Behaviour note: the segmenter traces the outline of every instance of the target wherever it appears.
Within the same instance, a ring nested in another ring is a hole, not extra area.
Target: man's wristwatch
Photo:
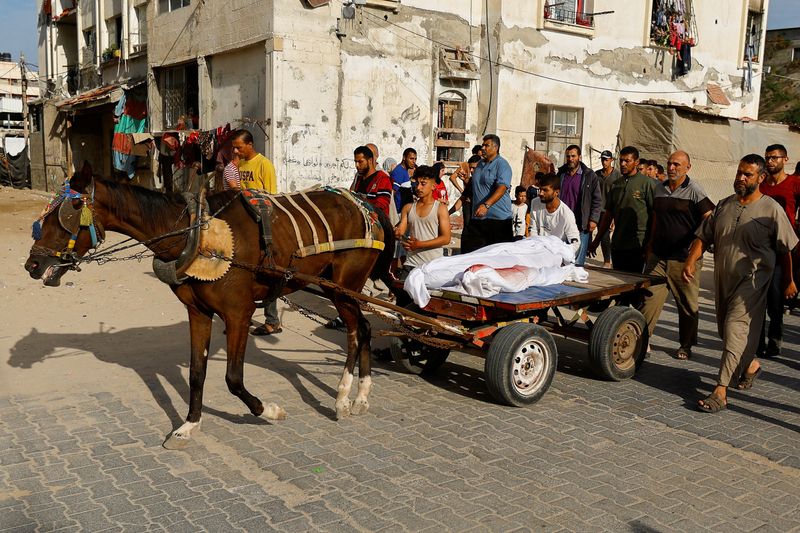
[[[484,202],[482,205],[488,210],[490,209],[491,205],[489,204]]]

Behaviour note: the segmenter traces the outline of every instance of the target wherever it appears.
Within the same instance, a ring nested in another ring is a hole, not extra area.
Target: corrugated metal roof
[[[90,107],[93,105],[98,105],[103,100],[117,101],[122,96],[122,90],[119,84],[111,84],[84,93],[74,97],[57,102],[56,107],[60,110],[68,110],[83,107]]]

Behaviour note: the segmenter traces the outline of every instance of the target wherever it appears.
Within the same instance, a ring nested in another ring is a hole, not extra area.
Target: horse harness
[[[242,191],[244,205],[253,219],[260,224],[262,243],[268,256],[272,256],[272,215],[275,207],[285,214],[289,220],[294,231],[298,249],[292,254],[292,258],[303,258],[313,255],[347,249],[364,248],[383,250],[385,245],[377,237],[376,233],[380,225],[372,220],[370,213],[374,208],[360,197],[347,190],[325,187],[324,191],[342,195],[358,207],[365,224],[365,237],[357,239],[334,240],[332,231],[328,221],[320,209],[308,196],[306,191],[281,194],[269,194],[259,190],[247,189]],[[310,229],[313,243],[306,245],[303,239],[297,217],[288,208],[292,207],[300,214]],[[321,240],[312,215],[320,221],[325,231],[325,241]],[[299,205],[295,197],[301,197],[311,208],[311,215]]]
[[[32,226],[32,238],[38,241],[41,237],[41,223],[48,215],[57,210],[57,216],[61,227],[71,235],[65,249],[60,251],[41,246],[34,246],[43,255],[60,258],[66,262],[64,266],[78,270],[77,264],[78,260],[73,251],[80,232],[85,229],[89,232],[93,248],[96,248],[105,241],[105,232],[103,226],[94,214],[94,180],[92,180],[84,193],[72,190],[68,179],[66,180],[63,187],[48,204]],[[73,204],[77,200],[81,201],[77,207]]]
[[[364,238],[335,240],[329,222],[320,209],[308,196],[306,191],[282,194],[269,194],[261,190],[251,189],[242,190],[240,196],[247,212],[259,226],[260,241],[269,265],[258,269],[259,273],[269,271],[282,275],[272,292],[277,297],[293,274],[292,264],[295,260],[323,253],[360,248],[383,250],[386,245],[376,237],[380,224],[373,221],[370,212],[374,208],[360,196],[343,189],[323,188],[328,192],[342,195],[358,207],[365,223],[365,233]],[[205,200],[189,193],[185,195],[191,218],[190,229],[196,229],[188,238],[186,246],[178,259],[167,263],[154,258],[153,265],[156,276],[165,283],[175,285],[185,282],[190,276],[186,271],[199,254],[225,261],[239,267],[244,266],[232,258],[197,250],[200,234],[194,221],[205,221],[209,206]],[[273,219],[276,209],[286,215],[293,229],[298,247],[292,254],[288,267],[280,268],[275,264],[273,249]],[[312,233],[312,242],[307,245],[302,235],[300,227],[306,223]],[[302,198],[311,208],[310,213],[300,207],[297,198]],[[321,224],[325,233],[322,239],[314,221],[315,217]],[[291,207],[301,215],[293,214]]]

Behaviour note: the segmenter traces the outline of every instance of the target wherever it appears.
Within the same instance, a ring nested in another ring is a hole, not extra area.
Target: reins
[[[141,245],[147,247],[165,239],[182,236],[194,230],[205,229],[208,225],[208,221],[199,216],[194,224],[190,224],[185,228],[170,231],[166,233],[140,242],[131,236],[101,251],[95,247],[103,243],[104,239],[92,244],[96,251],[79,257],[70,252],[58,251],[36,245],[32,246],[31,253],[35,255],[46,255],[67,259],[68,261],[55,265],[75,270],[80,271],[79,264],[95,262],[100,265],[116,261],[136,260],[140,262],[144,259],[157,255],[161,250],[146,250],[124,257],[113,257],[113,255]],[[234,200],[240,196],[241,190],[211,215],[212,219],[229,206]],[[173,225],[174,229],[189,211],[189,208],[188,202]],[[43,218],[55,210],[48,206],[41,217]],[[77,234],[70,238],[70,243],[74,249],[74,241],[77,237]],[[62,199],[58,201],[58,205],[67,197],[62,195]],[[73,194],[79,194],[73,198],[83,198],[78,192]],[[95,189],[92,185],[92,200]],[[46,253],[34,253],[38,251]]]

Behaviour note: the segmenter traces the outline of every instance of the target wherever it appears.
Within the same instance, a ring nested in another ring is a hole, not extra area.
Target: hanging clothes
[[[129,179],[133,179],[135,175],[136,157],[132,153],[134,143],[131,134],[138,134],[145,133],[147,129],[147,104],[130,96],[129,91],[125,91],[116,106],[114,112],[116,122],[112,144],[112,161],[115,169],[126,173]]]

